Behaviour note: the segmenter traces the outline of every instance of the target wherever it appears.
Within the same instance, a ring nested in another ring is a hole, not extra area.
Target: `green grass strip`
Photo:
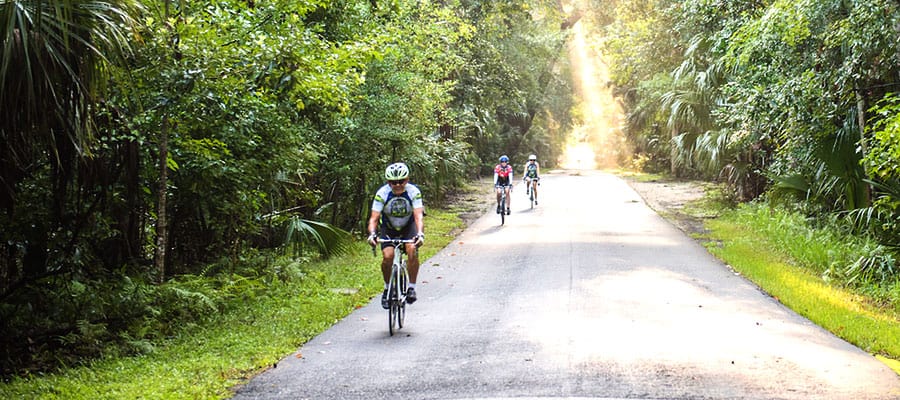
[[[900,358],[900,322],[892,311],[872,305],[864,297],[849,290],[830,285],[808,269],[793,265],[783,253],[773,252],[772,248],[779,248],[769,235],[759,235],[755,229],[749,228],[748,220],[753,218],[752,212],[738,210],[707,222],[706,226],[710,231],[707,244],[708,250],[788,307],[845,340],[868,352],[892,359]],[[900,374],[897,361],[887,364]]]

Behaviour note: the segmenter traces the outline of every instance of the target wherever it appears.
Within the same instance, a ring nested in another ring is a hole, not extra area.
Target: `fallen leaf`
[[[303,358],[302,353],[297,352],[299,353],[296,354],[296,358],[301,359],[299,358]]]

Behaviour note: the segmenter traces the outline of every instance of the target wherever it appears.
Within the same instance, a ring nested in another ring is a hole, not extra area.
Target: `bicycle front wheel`
[[[500,209],[501,225],[504,225],[505,221],[506,211],[506,200],[505,193],[501,198]]]
[[[398,329],[404,328],[403,327],[405,319],[405,306],[406,308],[405,294],[407,293],[408,283],[408,274],[405,261],[404,261],[399,273],[399,288],[402,295],[398,297],[398,302],[397,323]]]
[[[398,312],[398,302],[394,296],[392,295],[391,299],[389,300],[388,319],[389,333],[392,337],[396,329],[396,323]]]
[[[389,333],[392,337],[396,331],[399,330],[399,326],[397,326],[397,322],[399,318],[399,303],[396,301],[392,301],[390,305],[389,312]]]
[[[389,285],[388,302],[389,300],[388,315],[388,323],[389,333],[392,337],[397,328],[396,323],[398,316],[398,303],[399,305],[398,282],[397,275],[395,266],[390,279]]]

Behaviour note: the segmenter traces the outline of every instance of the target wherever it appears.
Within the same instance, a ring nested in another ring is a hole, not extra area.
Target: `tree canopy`
[[[900,85],[900,3],[883,0],[826,1],[617,0],[611,22],[604,27],[604,52],[612,59],[613,80],[628,112],[627,135],[636,149],[656,169],[670,169],[678,175],[718,179],[728,184],[730,194],[737,200],[765,199],[793,207],[811,216],[834,215],[844,217],[855,232],[874,236],[894,255],[900,250],[900,226],[897,124],[898,106],[896,93]],[[896,279],[896,267],[895,256],[886,257],[877,262],[863,262],[882,270],[865,274]]]
[[[428,202],[439,202],[463,181],[482,173],[503,152],[516,159],[538,152],[550,165],[559,153],[571,98],[565,61],[559,57],[567,32],[561,28],[565,15],[556,2],[517,0],[491,1],[366,1],[356,0],[254,1],[1,0],[0,69],[0,170],[0,236],[0,311],[4,374],[42,367],[47,360],[97,353],[97,343],[164,333],[167,314],[159,303],[166,293],[165,283],[212,274],[262,251],[307,257],[334,255],[363,226],[374,190],[383,183],[384,166],[399,160],[408,163]]]

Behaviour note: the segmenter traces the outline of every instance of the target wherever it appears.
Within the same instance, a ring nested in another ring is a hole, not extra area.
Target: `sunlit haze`
[[[609,168],[618,166],[619,161],[627,157],[628,151],[621,129],[622,111],[607,84],[609,80],[609,72],[601,54],[592,45],[594,41],[586,19],[582,19],[572,27],[572,36],[569,46],[569,54],[578,104],[576,114],[580,117],[580,121],[576,121],[573,130],[569,133],[565,151],[560,161],[561,167],[569,169],[584,169]],[[574,3],[569,1],[565,7],[570,10]]]

